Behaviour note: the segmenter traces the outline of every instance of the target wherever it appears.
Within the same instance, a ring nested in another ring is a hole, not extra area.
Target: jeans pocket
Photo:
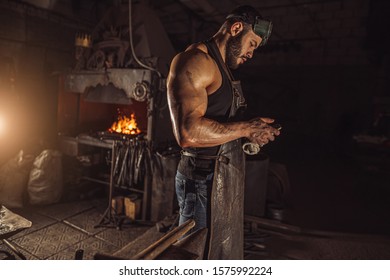
[[[188,218],[192,218],[193,217],[195,212],[196,194],[194,193],[187,193],[185,197],[184,202],[181,208],[181,215],[184,217]]]
[[[179,207],[182,208],[183,206],[184,200],[185,198],[184,183],[177,179],[176,180],[176,187],[175,185],[176,195]]]

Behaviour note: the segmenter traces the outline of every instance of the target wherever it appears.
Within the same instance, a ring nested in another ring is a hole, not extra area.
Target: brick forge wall
[[[352,134],[368,130],[375,116],[376,105],[374,101],[376,97],[385,95],[386,77],[384,62],[375,61],[372,48],[370,48],[370,0],[310,1],[285,1],[281,0],[263,8],[263,14],[274,22],[274,30],[269,45],[255,53],[254,63],[242,68],[239,73],[249,102],[249,107],[252,114],[270,115],[285,123],[285,131],[290,137],[285,138],[286,143],[296,147],[298,143],[313,145],[331,151],[343,148],[348,142]]]

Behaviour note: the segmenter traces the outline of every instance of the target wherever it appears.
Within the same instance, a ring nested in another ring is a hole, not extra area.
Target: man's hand
[[[272,123],[274,123],[274,120],[269,118],[256,118],[249,121],[249,132],[247,138],[248,138],[250,142],[255,143],[261,146],[262,146],[268,143],[275,140],[275,136],[279,136],[281,127],[279,126],[272,126]]]

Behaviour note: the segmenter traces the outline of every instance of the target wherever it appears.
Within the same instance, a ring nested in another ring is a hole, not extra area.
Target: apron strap
[[[205,41],[205,44],[209,46],[210,51],[212,52],[214,57],[217,61],[220,64],[227,75],[230,81],[231,82],[235,80],[230,70],[226,65],[225,61],[224,61],[218,48],[213,38],[209,39],[210,40]]]
[[[236,111],[239,107],[246,107],[246,104],[244,96],[243,97],[240,81],[234,79],[234,78],[230,70],[224,61],[214,40],[212,38],[204,42],[208,47],[208,49],[213,55],[217,62],[222,68],[226,74],[229,79],[231,86],[233,96],[232,103],[229,114],[229,118],[233,117],[235,115]]]

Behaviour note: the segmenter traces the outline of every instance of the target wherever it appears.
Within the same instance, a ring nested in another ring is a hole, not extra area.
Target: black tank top
[[[222,82],[220,87],[213,93],[208,96],[208,104],[205,117],[222,123],[227,122],[233,97],[231,82],[222,65],[219,63],[218,56],[222,59],[219,50],[214,41],[211,39],[204,42],[208,50],[208,54],[215,60],[222,76]],[[185,156],[182,156],[178,166],[178,171],[190,179],[203,179],[214,170],[214,160],[208,160]],[[197,154],[204,155],[216,155],[219,149],[219,145],[214,147],[200,148],[185,148],[186,151]]]

